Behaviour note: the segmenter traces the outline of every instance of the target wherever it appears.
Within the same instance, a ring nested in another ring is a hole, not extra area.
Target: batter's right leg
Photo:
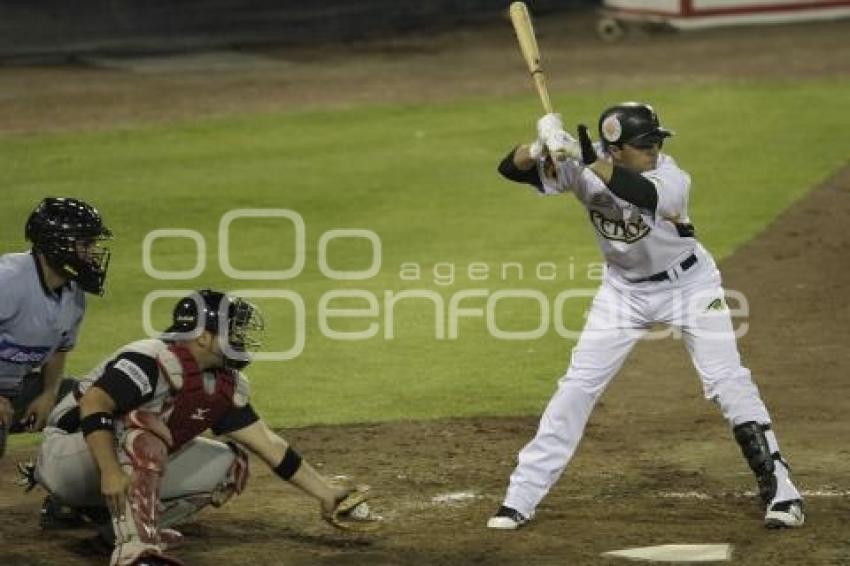
[[[723,302],[724,293],[718,278],[689,292],[681,320],[672,322],[682,326],[684,338],[694,365],[702,380],[706,398],[716,402],[732,428],[733,434],[757,480],[760,496],[766,508],[765,523],[768,527],[798,527],[804,525],[803,498],[790,478],[790,468],[781,454],[769,413],[747,368],[742,365],[730,314]]]
[[[646,331],[639,307],[609,285],[603,285],[593,302],[587,322],[577,345],[573,350],[569,369],[559,382],[557,391],[549,402],[541,418],[536,436],[519,452],[517,466],[511,476],[504,503],[495,516],[488,521],[488,528],[514,529],[533,517],[536,507],[560,476],[575,452],[595,403],[619,369],[635,343]]]

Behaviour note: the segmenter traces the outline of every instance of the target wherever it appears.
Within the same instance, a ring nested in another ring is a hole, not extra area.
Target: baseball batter
[[[535,437],[521,451],[502,506],[488,522],[489,528],[514,530],[533,518],[537,506],[557,480],[573,456],[594,405],[635,344],[655,322],[680,327],[685,344],[703,384],[704,396],[718,405],[755,476],[768,527],[798,527],[804,524],[802,497],[790,479],[788,463],[782,458],[770,417],[747,368],[742,366],[719,272],[711,255],[698,241],[688,215],[689,175],[661,147],[672,132],[662,127],[651,106],[630,101],[604,110],[599,120],[600,144],[592,144],[585,127],[580,126],[578,141],[567,134],[558,115],[548,114],[538,121],[538,137],[533,143],[515,148],[498,167],[507,179],[531,184],[544,194],[572,192],[586,209],[607,264],[606,275],[592,303],[583,331],[572,353],[570,365],[543,414]]]
[[[69,388],[74,380],[62,381],[67,353],[74,347],[86,306],[84,293],[103,294],[109,254],[104,242],[112,235],[105,226],[98,211],[87,203],[72,198],[45,198],[31,213],[26,224],[25,236],[33,244],[30,252],[0,255],[0,436],[6,431],[41,430],[56,402],[61,387]],[[0,437],[0,456],[3,441]]]
[[[241,445],[257,455],[282,479],[289,481],[319,501],[323,517],[340,528],[351,526],[346,520],[369,523],[369,515],[349,513],[365,499],[364,491],[330,484],[259,418],[249,401],[249,384],[241,371],[250,361],[249,351],[259,347],[262,320],[256,307],[245,301],[216,291],[204,290],[180,300],[174,309],[172,326],[162,338],[136,341],[113,353],[56,406],[47,428],[32,479],[48,490],[55,505],[42,510],[43,515],[68,506],[95,524],[101,522],[101,534],[114,539],[113,565],[180,564],[165,553],[182,539],[172,527],[209,505],[219,506],[244,489],[248,476],[248,458]],[[231,440],[226,443],[198,436],[208,429]]]

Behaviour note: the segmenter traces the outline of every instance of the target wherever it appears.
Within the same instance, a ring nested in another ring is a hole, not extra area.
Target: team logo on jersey
[[[605,140],[612,143],[617,141],[620,137],[622,133],[622,126],[616,114],[608,116],[602,123],[601,128],[602,134]]]
[[[614,208],[615,204],[614,198],[606,192],[601,192],[596,194],[591,197],[591,205],[602,208]]]
[[[589,211],[591,220],[598,233],[608,240],[621,241],[628,243],[633,243],[641,239],[651,231],[650,227],[644,223],[643,218],[638,215],[634,221],[617,220],[608,218],[598,211],[594,210]]]
[[[37,365],[44,361],[51,349],[50,347],[34,346],[29,346],[21,345],[4,339],[0,341],[0,361],[19,364]]]
[[[133,382],[140,391],[143,396],[152,393],[152,387],[148,375],[137,365],[128,359],[122,358],[114,364],[113,368],[122,372]]]
[[[706,308],[706,312],[713,310],[723,311],[725,307],[725,304],[722,298],[715,298]]]
[[[195,413],[192,414],[190,418],[195,420],[206,421],[206,414],[211,410],[208,408],[197,407],[195,410]]]

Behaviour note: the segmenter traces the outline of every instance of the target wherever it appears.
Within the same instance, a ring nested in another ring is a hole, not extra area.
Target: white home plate
[[[601,555],[608,557],[616,557],[634,560],[687,563],[726,561],[731,558],[732,548],[731,544],[668,544],[656,546],[633,548],[606,552]]]

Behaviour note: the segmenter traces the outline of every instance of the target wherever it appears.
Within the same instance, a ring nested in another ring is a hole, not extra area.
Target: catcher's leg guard
[[[234,443],[226,443],[234,454],[234,459],[232,465],[228,470],[225,478],[223,482],[219,484],[213,492],[211,498],[211,504],[215,507],[219,507],[225,504],[230,498],[243,492],[246,486],[249,476],[249,461],[247,453]]]
[[[765,506],[776,500],[784,500],[799,499],[800,495],[791,483],[788,472],[789,466],[782,457],[776,445],[775,438],[769,438],[771,425],[758,423],[751,421],[737,425],[733,429],[734,436],[757,479],[760,497]],[[771,444],[775,446],[773,450]]]
[[[120,444],[123,450],[120,454],[123,469],[127,472],[131,480],[123,517],[113,517],[115,545],[111,561],[111,566],[128,566],[142,562],[146,559],[153,559],[163,564],[179,564],[179,562],[164,555],[159,530],[159,505],[160,481],[168,463],[168,447],[172,441],[170,433],[165,424],[154,414],[137,410],[128,414],[126,418],[126,428],[122,436]]]
[[[219,507],[223,505],[233,496],[241,493],[245,488],[249,475],[249,463],[248,456],[243,450],[233,443],[226,443],[230,451],[232,460],[222,479],[211,491],[172,498],[162,503],[161,526],[170,527],[181,523],[207,506]]]

